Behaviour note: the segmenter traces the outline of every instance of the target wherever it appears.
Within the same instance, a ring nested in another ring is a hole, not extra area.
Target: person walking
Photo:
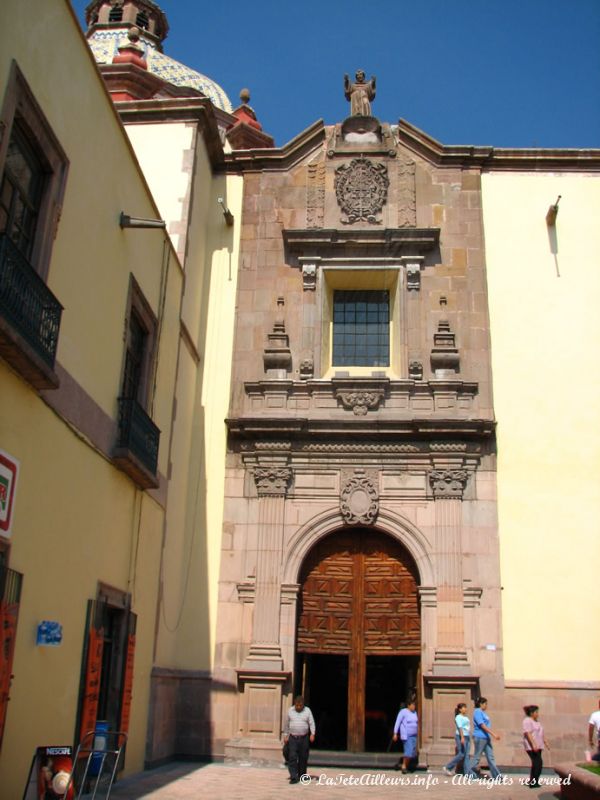
[[[304,703],[304,697],[300,695],[294,699],[294,704],[288,711],[284,728],[284,742],[289,745],[289,753],[287,763],[290,775],[289,784],[297,784],[304,775],[306,775],[310,744],[314,742],[316,729],[312,712]]]
[[[588,729],[589,751],[586,751],[586,761],[593,761],[600,762],[600,700],[599,702],[599,709],[593,712],[590,717],[588,723]],[[596,743],[597,751],[593,756],[592,753],[594,746],[594,732],[596,735]]]
[[[539,778],[541,774],[543,766],[542,754],[545,745],[547,749],[550,749],[544,737],[543,727],[538,720],[539,714],[539,707],[536,705],[529,705],[524,707],[525,716],[522,727],[523,731],[523,741],[525,749],[531,761],[530,777],[527,783],[531,788],[540,787]]]
[[[393,741],[396,742],[400,738],[403,746],[402,767],[402,774],[407,774],[409,763],[417,754],[418,715],[416,711],[416,702],[412,697],[407,702],[406,707],[401,709],[397,716],[394,728]]]
[[[445,775],[453,775],[453,771],[457,768],[461,761],[463,762],[462,772],[466,775],[470,775],[469,751],[470,753],[470,721],[467,715],[467,704],[461,703],[455,708],[455,733],[456,753],[454,757],[444,768]]]
[[[475,709],[473,716],[473,728],[474,750],[473,759],[470,767],[472,772],[478,773],[478,767],[481,756],[485,754],[492,778],[500,777],[501,774],[496,764],[491,739],[499,740],[500,736],[493,732],[490,726],[490,719],[487,713],[487,698],[481,697],[476,700]]]

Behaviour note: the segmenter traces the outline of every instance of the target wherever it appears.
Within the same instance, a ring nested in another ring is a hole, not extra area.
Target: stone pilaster
[[[461,527],[462,523],[462,497],[469,473],[463,469],[442,469],[431,471],[429,477],[435,501],[436,558],[437,564],[437,643],[433,665],[434,673],[443,674],[452,674],[463,673],[468,665],[465,642],[462,573]]]
[[[280,573],[282,554],[285,499],[292,475],[292,470],[287,466],[269,465],[254,468],[254,477],[258,493],[259,519],[255,598],[252,640],[245,665],[262,670],[281,670],[282,660],[280,641]]]

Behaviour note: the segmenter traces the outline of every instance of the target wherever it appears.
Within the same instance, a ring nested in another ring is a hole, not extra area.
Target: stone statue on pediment
[[[363,70],[357,70],[355,77],[355,83],[351,82],[347,73],[344,77],[344,90],[346,99],[350,101],[351,107],[351,116],[372,116],[370,102],[375,98],[376,90],[376,79],[374,75],[367,83],[365,78],[365,74]]]

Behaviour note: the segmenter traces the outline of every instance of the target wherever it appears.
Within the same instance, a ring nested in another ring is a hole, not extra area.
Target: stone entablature
[[[343,418],[356,417],[371,421],[375,417],[387,417],[392,415],[396,419],[436,416],[471,417],[477,408],[478,384],[473,382],[444,380],[436,381],[393,380],[386,378],[335,378],[330,380],[308,380],[298,381],[286,380],[249,382],[245,384],[244,416],[249,414],[290,415],[297,417],[300,412],[307,417],[339,417]]]

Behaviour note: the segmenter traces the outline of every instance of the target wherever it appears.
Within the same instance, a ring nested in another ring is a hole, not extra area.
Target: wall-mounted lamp
[[[234,222],[234,216],[230,211],[225,204],[223,197],[218,197],[217,200],[218,204],[221,205],[226,223],[229,226],[233,226]]]
[[[121,228],[157,228],[162,229],[166,228],[166,221],[161,220],[131,217],[123,212],[121,212],[119,222]]]
[[[557,212],[558,214],[558,205],[562,195],[559,195],[554,205],[551,205],[548,210],[546,216],[546,222],[548,226],[554,226],[556,222]]]

